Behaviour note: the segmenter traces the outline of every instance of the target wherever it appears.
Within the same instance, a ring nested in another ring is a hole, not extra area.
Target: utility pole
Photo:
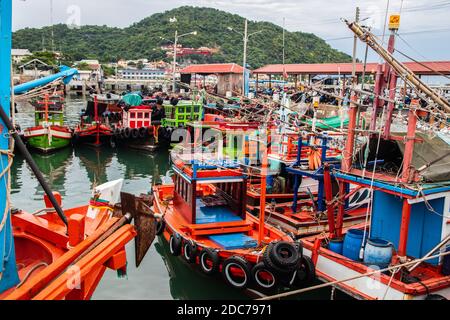
[[[244,36],[244,42],[243,61],[243,81],[242,94],[244,97],[246,90],[246,75],[247,69],[246,71],[247,58],[247,54],[248,34],[248,21],[249,20],[245,19]]]
[[[51,46],[53,54],[55,52],[54,41],[54,35],[53,18],[53,0],[50,0],[50,15],[51,33]]]
[[[178,36],[178,32],[176,29],[175,34],[174,46],[173,59],[173,85],[172,90],[174,94],[176,91],[176,68],[177,50]]]
[[[283,58],[282,56],[283,60],[283,65],[285,65],[285,18],[283,18]]]
[[[357,84],[356,67],[356,62],[357,46],[357,42],[358,38],[356,34],[354,36],[353,52],[353,56],[352,75],[352,82],[355,86]],[[356,6],[355,21],[358,25],[360,18],[360,8]]]

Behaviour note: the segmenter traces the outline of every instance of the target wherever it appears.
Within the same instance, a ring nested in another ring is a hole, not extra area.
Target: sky
[[[185,5],[211,7],[240,15],[255,21],[268,21],[282,26],[285,19],[285,28],[290,31],[311,32],[324,39],[333,47],[351,55],[353,46],[353,35],[340,18],[354,19],[356,6],[360,7],[361,17],[366,25],[371,25],[373,32],[382,38],[386,14],[386,9],[389,3],[389,13],[401,13],[401,25],[397,42],[397,49],[411,57],[421,61],[450,60],[450,0],[287,0],[125,0],[54,0],[51,7],[52,0],[13,0],[13,29],[16,30],[27,27],[40,27],[56,23],[64,23],[80,25],[103,25],[125,27],[155,13],[161,12]],[[364,44],[358,42],[357,57],[363,61],[365,50]],[[369,51],[369,61],[379,61],[378,56]],[[403,62],[408,59],[398,55]]]

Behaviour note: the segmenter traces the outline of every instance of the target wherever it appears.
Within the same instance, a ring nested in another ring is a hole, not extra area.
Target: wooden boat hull
[[[41,215],[28,213],[20,211],[12,215],[12,221],[15,244],[16,262],[20,283],[14,288],[0,294],[0,299],[15,300],[33,299],[42,300],[52,300],[69,299],[86,300],[91,298],[106,269],[124,270],[126,263],[125,245],[136,235],[133,225],[125,225],[113,233],[97,246],[92,249],[92,244],[105,235],[119,218],[111,218],[111,208],[106,206],[102,207],[92,204],[65,210],[64,212],[69,222],[69,229],[65,226],[51,207],[46,198],[46,210],[42,211]],[[119,180],[100,188],[99,198],[103,199],[103,192],[107,192],[110,200],[117,197],[123,181]],[[58,194],[56,199],[61,199]]]
[[[110,142],[112,137],[113,137],[113,133],[112,129],[104,125],[97,124],[99,125],[93,125],[77,128],[74,133],[73,142],[75,144],[88,144],[96,146],[100,146],[106,144]]]
[[[165,227],[162,234],[166,240],[170,243],[172,238],[178,235],[183,239],[183,245],[180,255],[186,259],[184,246],[188,243],[195,245],[198,251],[195,261],[191,261],[191,264],[196,265],[201,268],[201,264],[205,264],[201,257],[204,251],[209,250],[216,253],[218,259],[217,272],[223,273],[223,266],[227,259],[238,256],[244,259],[252,267],[262,260],[263,253],[267,245],[272,242],[282,241],[293,242],[293,239],[283,232],[267,224],[264,227],[264,237],[261,245],[249,247],[241,247],[227,248],[213,240],[210,236],[229,234],[245,234],[250,238],[256,241],[258,233],[259,221],[254,217],[249,214],[246,215],[245,220],[232,222],[197,224],[189,224],[182,218],[181,214],[174,210],[173,204],[167,204],[165,198],[173,192],[174,186],[170,185],[167,186],[158,186],[154,187],[154,210],[156,214],[160,214],[164,216]],[[243,272],[238,269],[229,271],[235,276],[242,276]]]
[[[50,152],[69,146],[72,136],[71,130],[65,127],[57,126],[52,126],[48,127],[39,126],[24,130],[24,136],[29,146],[44,153]]]

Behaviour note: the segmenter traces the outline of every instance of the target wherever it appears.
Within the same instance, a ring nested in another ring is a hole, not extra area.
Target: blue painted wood
[[[256,248],[258,245],[256,240],[248,236],[243,233],[236,233],[234,234],[229,234],[217,235],[209,236],[210,239],[216,243],[221,247],[226,250],[245,249],[252,248]]]
[[[14,243],[13,239],[10,212],[9,210],[5,212],[7,204],[7,194],[8,176],[6,175],[0,178],[0,223],[5,218],[5,214],[7,215],[4,227],[0,227],[0,271],[2,275],[0,278],[0,293],[5,291],[19,283],[16,264]],[[1,106],[7,115],[10,116],[11,90],[11,63],[12,29],[12,0],[0,0],[0,96],[0,102]],[[9,143],[7,135],[7,129],[5,123],[0,120],[1,131],[0,142],[0,149],[5,150],[9,150]],[[5,155],[0,155],[0,173],[8,166],[8,157]]]
[[[443,218],[427,209],[424,202],[412,205],[407,245],[407,255],[416,258],[421,258],[426,254],[441,241],[441,235]],[[377,238],[389,241],[393,243],[396,249],[398,248],[402,211],[403,199],[399,197],[380,191],[374,191],[374,200],[372,213],[371,238]],[[438,213],[442,214],[444,206],[444,198],[434,200],[430,200],[429,203]],[[437,265],[438,259],[429,262]]]
[[[412,197],[420,197],[421,195],[419,191],[398,187],[391,184],[379,181],[374,181],[373,184],[374,187],[379,188],[397,193],[401,195]],[[335,173],[334,176],[339,179],[350,181],[360,185],[367,186],[371,187],[371,180],[359,177],[341,173]],[[438,186],[434,187],[430,184],[428,185],[424,185],[425,188],[422,190],[423,194],[427,195],[450,191],[450,186],[443,186],[445,187]]]

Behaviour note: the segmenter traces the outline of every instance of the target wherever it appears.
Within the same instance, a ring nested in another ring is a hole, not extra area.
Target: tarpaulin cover
[[[412,166],[417,170],[427,165],[431,165],[427,168],[419,173],[423,181],[429,183],[450,181],[450,146],[447,142],[437,135],[433,137],[423,133],[417,133],[415,137],[423,140],[423,142],[415,142],[412,162]],[[375,155],[377,148],[378,138],[371,138],[370,145],[370,151],[368,161],[373,161],[377,158],[379,160],[384,160],[384,163],[379,167],[396,174],[401,170],[405,149],[405,141],[381,140],[378,156]],[[363,163],[363,160],[365,147],[363,147],[361,152],[357,156],[355,164]],[[392,135],[405,137],[406,133],[392,133]],[[440,161],[435,161],[440,158]]]
[[[421,133],[417,133],[417,137],[423,139],[424,143],[415,143],[412,164],[414,168],[418,169],[442,157],[442,159],[433,164],[422,172],[421,175],[426,182],[437,182],[450,181],[450,145],[438,136],[432,137]],[[405,144],[401,141],[397,141],[397,144],[403,155],[404,154]]]
[[[327,118],[321,119],[317,119],[316,123],[316,127],[323,130],[328,130],[332,128],[340,128],[341,124],[341,119],[338,115],[334,117]],[[349,121],[348,117],[346,117],[343,122],[344,127],[348,126]],[[312,126],[312,120],[308,120],[307,123]]]
[[[140,106],[142,103],[142,97],[138,94],[132,93],[124,96],[122,99],[126,104],[133,107],[136,106]]]

